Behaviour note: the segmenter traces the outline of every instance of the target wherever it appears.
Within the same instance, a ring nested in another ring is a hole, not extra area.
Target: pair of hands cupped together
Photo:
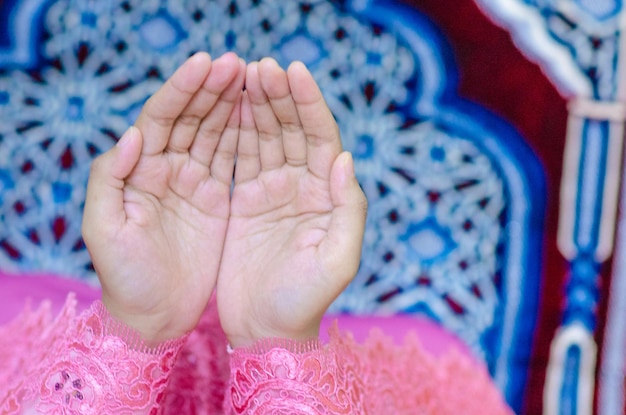
[[[136,122],[109,151],[94,160],[89,181],[83,221],[83,235],[102,286],[102,300],[112,315],[140,332],[149,344],[180,337],[195,327],[215,289],[221,323],[232,347],[252,345],[258,339],[276,337],[300,340],[317,336],[323,312],[353,278],[358,268],[366,211],[366,200],[356,180],[351,155],[342,149],[338,128],[315,81],[302,63],[294,63],[285,71],[271,58],[247,64],[230,52],[214,60],[204,52],[190,57],[145,104]]]

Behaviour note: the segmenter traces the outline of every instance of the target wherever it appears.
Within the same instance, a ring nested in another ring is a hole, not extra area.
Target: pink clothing
[[[8,274],[0,271],[0,326],[9,322],[22,312],[26,302],[37,305],[45,301],[50,303],[52,313],[56,315],[63,307],[69,293],[74,293],[77,300],[77,310],[82,311],[90,307],[93,302],[101,297],[100,289],[86,284],[78,280],[57,275],[41,274]]]
[[[58,316],[53,319],[49,302],[34,311],[27,308],[16,319],[0,328],[0,413],[5,414],[302,414],[486,414],[511,414],[485,369],[466,355],[452,350],[436,357],[421,346],[416,336],[408,336],[400,347],[379,332],[374,332],[361,345],[350,335],[341,334],[336,326],[332,328],[327,345],[317,340],[304,343],[270,338],[249,349],[229,350],[212,302],[197,328],[186,337],[151,348],[146,347],[137,334],[111,317],[99,300],[81,314],[76,312],[77,302],[71,294]]]

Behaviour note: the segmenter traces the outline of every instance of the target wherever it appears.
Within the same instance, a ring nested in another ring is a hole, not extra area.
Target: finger
[[[292,96],[286,72],[282,69],[274,59],[266,58],[259,63],[258,68],[259,76],[263,89],[269,100],[271,106],[281,126],[282,134],[283,146],[286,162],[291,165],[298,166],[305,165],[307,161],[306,157],[307,151],[306,137],[299,118],[297,108]]]
[[[198,129],[203,122],[209,120],[218,128],[225,125],[229,116],[216,108],[223,100],[229,87],[238,74],[239,66],[238,57],[233,53],[227,53],[212,62],[208,75],[198,90],[194,95],[186,107],[177,118],[172,129],[171,136],[166,148],[170,152],[188,152],[197,135]],[[231,97],[232,102],[237,98]]]
[[[140,130],[135,127],[130,127],[114,147],[94,160],[91,166],[84,210],[83,233],[86,238],[90,238],[89,230],[95,230],[95,224],[107,222],[106,229],[99,229],[100,232],[105,231],[115,232],[125,222],[126,216],[124,210],[124,187],[125,181],[139,161],[142,149],[142,136]]]
[[[294,62],[289,66],[287,73],[289,84],[303,130],[306,136],[307,144],[307,161],[309,169],[313,174],[325,180],[329,179],[332,165],[335,160],[342,150],[340,136],[337,124],[321,93],[320,89],[310,73],[302,62]]]
[[[260,161],[262,170],[269,170],[281,167],[285,164],[285,158],[282,140],[282,132],[280,124],[269,102],[269,100],[263,89],[259,78],[258,67],[258,63],[254,62],[247,66],[246,81],[246,88],[251,104],[252,112],[258,134]]]
[[[259,176],[261,168],[258,131],[257,131],[249,97],[247,89],[242,95],[240,109],[240,127],[236,162],[235,173],[235,184],[239,184],[253,179]]]
[[[210,174],[218,180],[226,184],[231,184],[233,180],[235,161],[239,136],[241,103],[241,89],[239,93],[235,106],[231,110],[231,114],[228,122],[221,137],[210,166]]]
[[[235,153],[237,144],[238,115],[238,107],[244,83],[245,73],[245,63],[234,54],[230,53],[222,57],[228,59],[227,63],[229,70],[233,71],[236,75],[217,98],[209,112],[205,114],[189,152],[192,159],[207,166],[211,165],[216,149],[230,153]],[[216,59],[211,73],[222,68]],[[232,165],[230,169],[230,180],[232,180]],[[236,119],[237,124],[233,124]],[[236,109],[237,113],[233,114]]]
[[[145,104],[135,124],[141,131],[144,138],[143,153],[147,155],[154,155],[162,152],[168,144],[175,122],[188,105],[205,80],[211,68],[211,57],[206,53],[197,53],[188,59]]]
[[[333,163],[330,180],[330,188],[332,201],[334,206],[326,240],[320,246],[320,257],[325,269],[332,273],[334,281],[343,289],[355,276],[359,265],[367,211],[367,201],[354,174],[354,164],[350,152],[342,152]]]

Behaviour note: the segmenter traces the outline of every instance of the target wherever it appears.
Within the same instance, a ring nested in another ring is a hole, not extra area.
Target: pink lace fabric
[[[146,347],[137,333],[114,320],[107,312],[101,302],[95,302],[91,308],[79,316],[75,314],[76,302],[71,295],[57,318],[52,320],[49,303],[45,303],[35,312],[27,308],[20,316],[0,329],[0,360],[3,364],[0,370],[0,413],[5,414],[143,414],[156,413],[164,396],[170,373],[185,339],[167,342],[153,348]]]
[[[423,350],[416,336],[408,336],[403,345],[398,346],[380,332],[374,332],[364,344],[357,344],[350,335],[341,334],[336,327],[331,330],[329,343],[323,346],[317,339],[304,343],[278,339],[266,340],[249,349],[229,350],[212,302],[196,329],[186,337],[151,348],[146,347],[136,333],[111,318],[100,301],[78,316],[75,311],[75,301],[70,297],[60,314],[54,320],[46,304],[35,311],[27,309],[17,318],[0,329],[0,414],[17,414],[254,414],[439,414],[511,414],[485,370],[463,354],[451,352],[437,358]]]
[[[357,344],[351,335],[342,335],[336,326],[331,331],[329,345],[323,346],[314,341],[302,344],[281,340],[267,341],[249,350],[235,350],[231,359],[231,385],[225,408],[227,414],[333,414],[456,415],[513,415],[492,382],[485,368],[464,355],[453,350],[437,359],[423,349],[416,335],[407,336],[403,345],[397,346],[379,330],[375,330],[364,344]]]

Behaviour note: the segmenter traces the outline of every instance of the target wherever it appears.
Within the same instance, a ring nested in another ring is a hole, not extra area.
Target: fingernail
[[[347,156],[345,157],[344,166],[346,174],[352,177],[356,176],[355,175],[354,162],[352,154],[353,153],[347,152]]]
[[[129,141],[136,127],[132,126],[131,125],[119,139],[116,144],[117,146],[122,147],[126,145]]]

